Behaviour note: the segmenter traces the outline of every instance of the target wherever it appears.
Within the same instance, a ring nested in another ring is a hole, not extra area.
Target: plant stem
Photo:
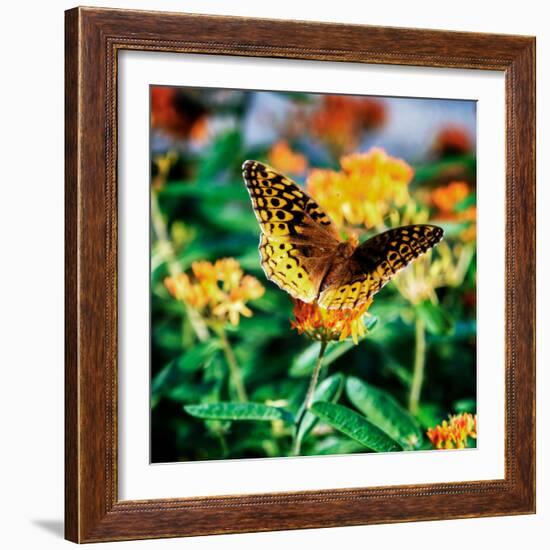
[[[327,346],[327,342],[323,340],[321,343],[320,351],[313,370],[309,386],[304,403],[304,412],[302,415],[308,410],[310,409],[313,402],[314,395],[322,365],[322,360]]]
[[[166,224],[163,217],[159,204],[158,199],[158,192],[152,188],[151,195],[151,219],[153,228],[159,241],[169,242],[168,234]]]
[[[229,368],[231,381],[233,385],[239,401],[244,402],[248,401],[247,393],[244,384],[241,370],[238,364],[232,348],[228,339],[225,331],[223,327],[219,329],[218,334],[222,343],[224,354]]]
[[[319,380],[321,369],[322,371],[322,360],[327,346],[327,342],[322,340],[318,357],[314,366],[306,396],[296,421],[296,427],[292,453],[295,457],[300,454],[301,441],[301,437],[299,437],[299,431],[301,423],[305,415],[312,406],[316,387]]]
[[[298,437],[299,425],[297,425],[296,428],[296,432],[292,448],[292,456],[300,456],[302,438]]]
[[[208,327],[204,320],[198,311],[193,308],[189,306],[185,308],[186,310],[189,321],[199,341],[204,342],[209,338],[209,334]]]
[[[423,320],[420,316],[416,315],[415,326],[415,352],[413,374],[410,391],[409,400],[409,411],[413,414],[417,414],[423,382],[425,362],[426,347],[425,324]]]

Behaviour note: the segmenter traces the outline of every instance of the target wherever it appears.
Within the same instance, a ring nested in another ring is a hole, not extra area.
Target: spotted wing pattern
[[[311,302],[317,298],[320,285],[331,263],[331,259],[339,243],[337,232],[330,219],[317,204],[293,181],[277,172],[272,168],[256,161],[246,161],[243,165],[243,177],[252,201],[255,214],[261,227],[260,250],[262,266],[267,277],[292,296],[306,302]]]
[[[388,282],[393,278],[398,271],[405,267],[412,261],[435,246],[443,238],[443,230],[439,227],[431,225],[411,225],[394,228],[372,237],[356,248],[349,259],[334,267],[328,285],[321,289],[319,304],[323,307],[330,309],[350,309],[358,307],[365,303]]]
[[[256,161],[247,160],[243,165],[243,176],[253,204],[255,213],[264,233],[269,236],[306,236],[313,225],[332,235],[338,240],[338,234],[331,220],[312,198],[292,180],[282,175],[270,167]]]

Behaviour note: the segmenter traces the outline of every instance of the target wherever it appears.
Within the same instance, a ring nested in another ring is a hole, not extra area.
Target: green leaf
[[[174,355],[181,353],[182,345],[182,337],[180,327],[175,328],[170,326],[162,326],[156,329],[153,326],[153,338],[155,347],[162,349],[166,354]],[[167,318],[169,313],[166,313]]]
[[[323,455],[344,454],[348,454],[360,452],[364,452],[364,446],[358,442],[345,436],[340,436],[338,433],[338,436],[334,435],[329,436],[317,442],[313,448],[308,450],[307,455]]]
[[[406,387],[410,387],[412,380],[412,374],[410,370],[402,365],[391,356],[387,353],[384,353],[383,356],[384,363],[383,368],[396,377],[398,381]]]
[[[389,394],[364,382],[357,377],[349,377],[346,383],[346,394],[350,400],[366,417],[370,421],[399,443],[405,448],[411,449],[420,446],[422,439],[422,431],[413,417]]]
[[[476,410],[476,400],[472,398],[464,398],[466,399],[461,399],[454,402],[453,406],[454,410],[458,413],[466,412],[470,413],[475,414]]]
[[[356,412],[344,406],[332,403],[324,402],[318,402],[312,405],[311,411],[323,421],[329,424],[349,437],[357,441],[366,447],[376,452],[391,452],[401,450],[401,446],[380,429]]]
[[[388,323],[400,318],[403,310],[408,307],[408,302],[398,295],[391,295],[386,300],[377,302],[376,300],[368,311],[384,322],[382,323]]]
[[[208,366],[218,350],[221,349],[221,342],[216,339],[211,339],[206,342],[197,344],[186,353],[169,363],[156,374],[151,383],[151,406],[155,407],[163,396],[167,396],[178,401],[188,398],[190,394],[189,386],[188,373],[196,371],[200,368]],[[184,389],[180,386],[186,386]]]
[[[219,135],[214,141],[206,152],[201,158],[199,165],[198,181],[208,183],[218,175],[222,171],[236,165],[240,165],[242,156],[241,153],[241,136],[239,130],[234,130]]]
[[[215,353],[222,348],[221,342],[217,339],[208,339],[210,340],[195,345],[177,361],[178,367],[186,371],[194,371],[204,366]]]
[[[344,377],[340,372],[329,377],[319,384],[314,393],[313,403],[321,401],[330,402],[335,402],[341,393],[344,383]],[[317,422],[318,418],[310,412],[306,412],[298,428],[297,439],[301,442],[311,430]]]
[[[168,388],[160,394],[153,394],[152,399],[152,406],[154,407],[158,402],[160,396],[165,397],[172,401],[180,403],[185,403],[194,402],[197,398],[198,395],[205,396],[206,400],[210,394],[216,390],[216,385],[213,381],[202,383],[194,383],[189,380],[182,380],[178,385]]]
[[[210,182],[209,186],[202,185],[201,182],[177,181],[172,181],[159,191],[159,196],[163,197],[174,197],[178,199],[187,198],[201,200],[209,200],[219,205],[229,201],[239,201],[246,202],[248,198],[246,189],[240,180],[236,180],[225,184],[218,184]]]
[[[252,420],[263,421],[282,420],[290,423],[294,423],[294,416],[288,411],[282,408],[269,406],[259,403],[245,403],[221,402],[213,404],[191,405],[184,406],[184,410],[189,414],[196,417],[206,419],[229,420]]]
[[[431,333],[438,335],[448,335],[452,333],[454,326],[452,319],[449,315],[443,308],[436,304],[434,304],[429,300],[425,300],[416,306],[416,311],[420,318],[424,321],[427,330]]]
[[[187,371],[192,372],[207,364],[221,347],[221,342],[216,339],[211,339],[206,342],[202,342],[194,346],[186,353],[175,359],[169,363],[155,376],[151,385],[151,389],[152,393],[158,392],[167,386],[174,386],[181,378],[182,371]],[[181,335],[180,337],[180,346],[181,344]]]
[[[475,193],[471,193],[464,199],[457,204],[455,205],[454,210],[456,212],[460,212],[465,210],[472,206],[476,206],[476,195]]]
[[[476,160],[474,155],[469,154],[462,156],[456,157],[449,159],[445,159],[438,162],[412,166],[414,167],[415,172],[413,184],[416,185],[434,180],[440,177],[442,173],[450,171],[466,174],[475,173]]]
[[[240,232],[246,232],[253,234],[258,231],[258,223],[248,202],[232,202],[219,205],[209,201],[203,201],[198,205],[203,216],[208,220],[208,224],[214,226],[218,232],[225,233],[234,232],[237,227]]]

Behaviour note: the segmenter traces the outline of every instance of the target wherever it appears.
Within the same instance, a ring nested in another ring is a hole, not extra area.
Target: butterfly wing
[[[330,309],[343,309],[354,308],[364,304],[402,269],[415,259],[435,246],[443,238],[443,229],[437,226],[429,225],[411,225],[394,228],[381,233],[369,239],[355,249],[350,258],[334,268],[327,278],[319,298],[319,304],[323,307]]]
[[[310,302],[317,298],[320,285],[330,265],[331,259],[339,243],[338,234],[332,222],[314,200],[310,197],[294,182],[268,166],[258,162],[249,160],[243,164],[243,177],[252,201],[254,211],[261,228],[260,246],[261,264],[267,278],[294,297],[306,302]]]

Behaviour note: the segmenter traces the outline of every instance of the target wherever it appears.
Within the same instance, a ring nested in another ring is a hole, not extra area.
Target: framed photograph
[[[66,538],[75,543],[535,513],[535,41],[533,37],[87,8],[66,11]]]

